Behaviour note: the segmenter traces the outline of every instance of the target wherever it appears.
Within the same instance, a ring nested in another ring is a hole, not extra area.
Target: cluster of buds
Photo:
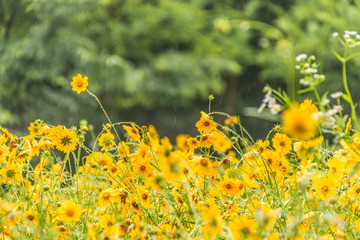
[[[339,36],[339,33],[335,32],[331,35],[336,38],[343,42],[344,40],[344,43],[347,47],[352,48],[358,46],[360,46],[360,35],[355,31],[344,31],[343,38],[342,40]]]
[[[277,114],[280,110],[281,106],[280,105],[276,100],[275,98],[271,96],[272,92],[271,89],[265,89],[266,93],[261,105],[260,106],[258,109],[258,113],[260,113],[267,107],[270,111],[273,114]]]
[[[309,56],[309,57],[305,54],[301,54],[297,56],[295,60],[300,64],[296,65],[296,69],[299,70],[300,74],[304,75],[304,77],[299,81],[301,85],[309,87],[315,87],[325,80],[325,76],[320,74],[317,74],[318,70],[318,65],[315,61],[315,56]]]

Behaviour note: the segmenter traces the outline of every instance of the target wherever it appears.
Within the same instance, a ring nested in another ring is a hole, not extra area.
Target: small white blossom
[[[271,113],[273,114],[277,114],[280,110],[280,105],[278,104],[274,104],[270,109]]]
[[[360,40],[360,35],[358,34],[354,37],[356,37],[356,39]]]
[[[301,54],[299,55],[294,59],[299,62],[305,60],[307,58],[307,54]]]
[[[327,118],[325,123],[328,125],[333,126],[336,122],[336,121],[334,117],[329,117]]]
[[[346,40],[350,38],[350,35],[348,34],[344,34],[343,37],[345,40]]]
[[[330,117],[331,116],[337,113],[335,111],[334,109],[331,109],[327,111],[326,114],[326,115]]]
[[[341,97],[343,93],[340,91],[336,91],[338,92],[335,92],[329,95],[334,99],[336,99]]]
[[[334,105],[332,109],[333,109],[335,113],[341,112],[343,109],[344,108],[340,105]]]
[[[345,32],[345,34],[351,35],[355,35],[358,33],[355,31],[345,31],[347,30],[343,31]]]
[[[330,103],[330,100],[328,98],[324,98],[321,103],[321,105],[326,105]]]
[[[338,37],[339,33],[337,32],[335,32],[331,35],[334,37]]]
[[[312,115],[311,115],[314,120],[318,121],[319,120],[323,117],[323,113],[322,112],[318,112],[316,113],[312,113]]]
[[[275,105],[277,104],[276,99],[271,97],[270,98],[270,99],[268,103],[268,107],[271,108]]]
[[[308,68],[304,70],[306,71],[304,72],[309,73],[317,73],[318,70],[313,68]]]
[[[300,85],[307,86],[311,85],[310,84],[309,82],[303,79],[300,79],[299,81]]]

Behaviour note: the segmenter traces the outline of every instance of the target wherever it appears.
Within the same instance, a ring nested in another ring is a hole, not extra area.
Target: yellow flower
[[[99,146],[100,146],[104,149],[102,150],[106,150],[110,148],[115,144],[114,141],[114,135],[112,133],[108,132],[106,133],[102,133],[99,139]]]
[[[277,151],[283,154],[284,154],[291,150],[292,146],[291,145],[291,140],[287,135],[279,133],[276,133],[272,140],[273,144],[273,146],[275,149]]]
[[[217,152],[225,152],[230,149],[231,149],[232,146],[230,141],[229,140],[223,133],[219,132],[214,132],[213,134],[215,138],[214,147]]]
[[[199,132],[209,133],[214,130],[215,130],[217,125],[211,119],[207,118],[201,118],[196,124],[196,126]]]
[[[54,146],[60,151],[67,153],[75,150],[77,145],[78,139],[75,132],[64,127],[60,125],[55,128],[52,128],[50,132],[50,137]]]
[[[225,179],[219,184],[220,186],[221,191],[224,195],[228,195],[233,196],[243,192],[245,185],[243,182],[236,181],[227,177],[225,177]]]
[[[190,137],[186,140],[188,147],[189,145],[190,150],[193,150],[199,147],[199,142],[196,138]]]
[[[123,125],[124,130],[126,131],[129,136],[133,138],[133,140],[139,142],[140,140],[140,136],[139,131],[133,123],[131,127],[129,126]]]
[[[216,140],[214,135],[212,134],[204,134],[206,135],[202,135],[200,139],[200,144],[199,142],[200,147],[209,148],[210,148],[213,143],[214,145],[215,140]]]
[[[192,165],[192,170],[196,173],[201,176],[215,176],[216,172],[215,168],[213,168],[212,163],[210,159],[205,157],[194,157],[195,159],[188,162]]]
[[[147,190],[142,186],[141,186],[137,188],[137,193],[140,200],[141,205],[145,208],[149,208],[151,206],[150,199],[150,192]]]
[[[239,116],[234,115],[231,117],[227,118],[224,122],[225,125],[235,125],[235,124],[240,122]]]
[[[286,133],[290,136],[297,139],[306,140],[315,136],[317,132],[317,121],[312,117],[313,109],[309,110],[310,109],[304,107],[300,107],[296,104],[292,104],[289,108],[284,111],[282,115],[283,123],[283,128]]]
[[[88,77],[84,76],[84,78],[81,74],[77,74],[77,76],[74,76],[72,79],[72,81],[71,86],[73,87],[72,90],[77,92],[78,94],[84,91],[88,85]]]
[[[98,206],[109,206],[111,205],[118,200],[120,200],[118,191],[109,189],[106,189],[101,192],[99,197],[98,198],[98,203],[97,201]]]
[[[256,236],[256,231],[258,227],[258,226],[257,222],[253,219],[252,219],[247,215],[243,215],[239,217],[237,217],[234,219],[229,223],[229,227],[232,233],[234,239],[247,239]]]
[[[81,216],[81,205],[79,204],[74,203],[72,199],[70,199],[70,200],[61,204],[60,211],[60,216],[62,221],[67,222],[79,221]]]
[[[181,149],[183,151],[189,151],[190,149],[189,144],[188,146],[187,140],[190,136],[186,134],[179,134],[176,138],[176,144],[180,150]]]
[[[333,177],[329,177],[325,176],[320,173],[318,173],[312,178],[314,185],[315,190],[316,192],[316,196],[322,198],[320,199],[328,200],[332,197],[335,196],[337,190],[337,186],[339,185],[337,182],[337,178]]]
[[[106,214],[104,215],[100,218],[99,224],[102,228],[107,229],[114,225],[115,223],[115,219],[112,215]]]
[[[269,140],[266,140],[264,141],[260,139],[260,140],[257,141],[257,146],[256,150],[260,153],[262,153],[266,150],[270,143],[269,144]]]
[[[207,202],[203,205],[199,207],[200,213],[201,216],[205,224],[201,227],[201,231],[205,240],[213,240],[217,234],[221,233],[223,229],[224,223],[224,221],[218,208],[215,203],[214,199],[211,199],[211,200]]]

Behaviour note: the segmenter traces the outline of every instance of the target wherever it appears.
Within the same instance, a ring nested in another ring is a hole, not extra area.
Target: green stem
[[[343,62],[342,60],[343,66],[342,71],[343,83],[346,94],[349,98],[351,101],[349,102],[351,107],[351,116],[353,121],[355,125],[356,130],[360,130],[360,128],[356,113],[355,108],[351,94],[348,87],[346,71],[346,66],[348,50],[348,49],[347,45],[345,48]]]
[[[120,139],[118,132],[117,134],[117,131],[112,123],[112,122],[106,112],[101,103],[95,94],[94,94],[87,89],[86,90],[90,95],[94,97],[100,106],[108,121],[111,125],[119,140],[120,141],[121,141],[121,137]]]
[[[108,121],[109,122],[117,137],[121,146],[127,156],[126,150],[117,131],[115,127],[114,126],[114,125],[107,114],[100,101],[95,94],[94,94],[87,89],[86,90],[90,95],[94,97],[99,104]]]

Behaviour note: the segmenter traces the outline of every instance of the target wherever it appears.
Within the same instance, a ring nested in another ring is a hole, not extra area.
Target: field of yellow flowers
[[[297,68],[303,76],[301,83],[306,87],[302,92],[313,92],[316,100],[307,99],[301,103],[290,102],[285,93],[265,87],[266,94],[259,111],[267,108],[274,114],[282,111],[282,124],[274,127],[265,139],[255,141],[242,126],[239,117],[211,111],[200,113],[200,119],[195,124],[199,132],[198,136],[178,135],[175,146],[165,137],[160,137],[153,126],[139,126],[130,122],[112,123],[97,97],[88,90],[88,78],[79,74],[72,79],[72,90],[78,93],[86,92],[97,100],[108,120],[90,148],[84,141],[91,129],[86,121],[82,121],[79,127],[50,126],[39,119],[29,124],[29,135],[19,138],[0,126],[0,239],[186,239],[322,239],[360,239],[360,136],[355,109],[346,81],[346,72],[343,76],[345,93],[337,92],[331,94],[331,100],[325,95],[320,98],[316,87],[326,78],[318,73],[314,57],[302,54],[297,57]],[[350,49],[358,35],[346,33],[340,40]],[[351,117],[342,113],[341,98],[350,104]],[[223,124],[215,120],[219,115],[228,117]],[[337,55],[344,65],[350,57]],[[323,138],[326,133],[332,138]]]

